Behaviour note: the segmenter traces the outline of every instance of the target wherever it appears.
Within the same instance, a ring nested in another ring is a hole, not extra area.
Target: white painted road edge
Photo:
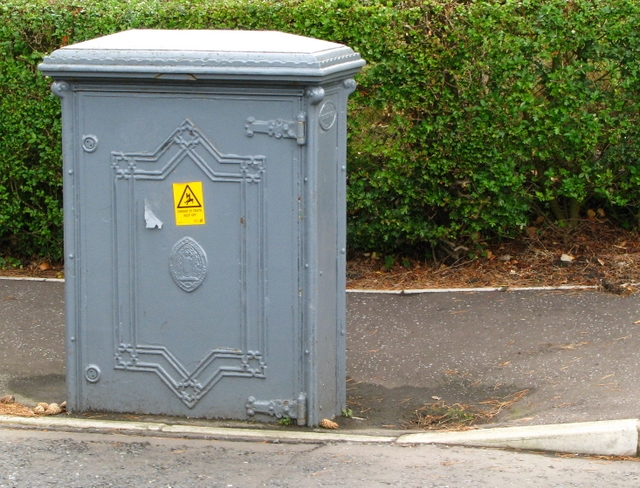
[[[0,276],[0,280],[20,281],[24,281],[47,282],[63,282],[66,281],[62,278],[50,278],[28,277],[20,277],[4,276]]]
[[[638,456],[640,420],[632,419],[532,426],[486,428],[456,432],[433,432],[405,433],[397,436],[312,430],[301,431],[271,430],[267,428],[229,428],[146,422],[79,419],[64,417],[19,417],[0,415],[0,428],[14,428],[51,429],[79,432],[86,431],[107,433],[138,434],[162,434],[179,437],[192,436],[216,439],[229,439],[267,441],[380,443],[406,445],[429,444],[457,445],[475,447],[505,448],[593,455],[622,456]]]
[[[347,289],[346,293],[394,294],[392,295],[406,295],[430,293],[474,292],[495,292],[518,291],[544,291],[567,290],[594,290],[600,288],[596,285],[569,285],[549,286],[527,287],[513,287],[506,285],[493,287],[461,288],[436,288],[391,290],[385,289]],[[54,278],[20,277],[0,276],[0,280],[24,281],[47,282],[65,282],[65,279]]]
[[[496,292],[519,291],[545,291],[568,290],[595,290],[599,288],[597,285],[569,285],[549,286],[527,287],[512,287],[504,284],[504,286],[490,287],[466,288],[438,288],[416,289],[386,290],[370,289],[346,289],[347,293],[360,293],[383,294],[405,295],[431,293],[473,292]]]

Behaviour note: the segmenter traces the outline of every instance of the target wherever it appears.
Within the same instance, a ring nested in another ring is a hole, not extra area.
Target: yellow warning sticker
[[[205,220],[204,199],[203,195],[202,182],[190,182],[188,183],[173,183],[173,189],[174,205],[175,211],[176,225],[180,226],[191,225],[205,225]]]

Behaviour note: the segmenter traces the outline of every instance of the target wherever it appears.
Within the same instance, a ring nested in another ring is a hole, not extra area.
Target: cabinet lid
[[[322,81],[328,78],[344,78],[355,74],[365,63],[358,54],[348,47],[341,44],[275,31],[183,30],[154,30],[142,29],[122,32],[63,47],[45,58],[38,68],[42,72],[57,79],[82,78],[141,78],[190,80],[205,79],[243,79],[297,81]]]

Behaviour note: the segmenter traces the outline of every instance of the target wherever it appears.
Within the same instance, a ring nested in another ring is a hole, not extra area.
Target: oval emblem
[[[207,270],[207,260],[206,255],[203,249],[196,241],[189,237],[183,237],[174,246],[170,255],[169,264],[171,275],[175,283],[183,290],[187,292],[191,292],[198,288],[204,280]]]
[[[330,101],[326,101],[322,106],[319,113],[319,123],[322,129],[328,131],[334,124],[336,120],[337,116],[337,110],[335,105]]]

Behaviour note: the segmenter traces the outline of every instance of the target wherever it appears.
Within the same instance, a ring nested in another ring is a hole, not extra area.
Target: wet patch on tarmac
[[[45,402],[49,403],[53,402],[60,403],[66,400],[66,388],[65,375],[61,374],[49,374],[35,376],[11,378],[8,382],[8,388],[11,393],[16,396],[17,401],[28,406],[32,406],[40,402]]]

